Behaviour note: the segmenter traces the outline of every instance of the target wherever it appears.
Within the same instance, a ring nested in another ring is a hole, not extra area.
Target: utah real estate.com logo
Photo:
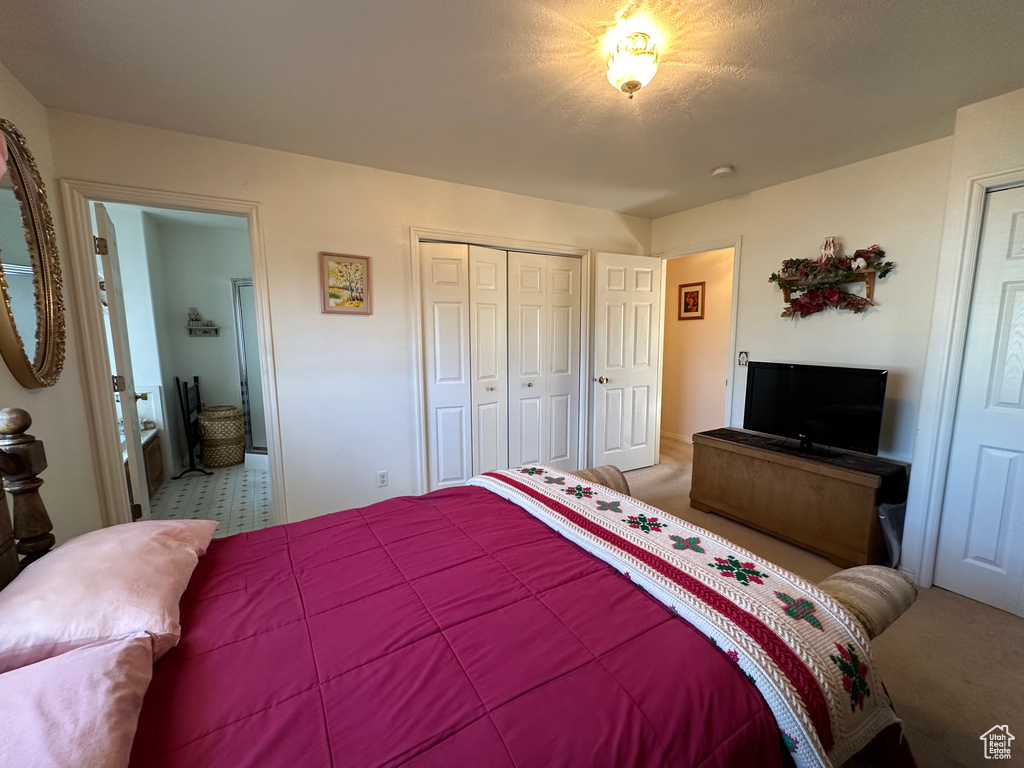
[[[1016,738],[1010,733],[1007,725],[998,725],[993,727],[979,738],[984,742],[984,755],[985,759],[1011,759],[1011,742]]]

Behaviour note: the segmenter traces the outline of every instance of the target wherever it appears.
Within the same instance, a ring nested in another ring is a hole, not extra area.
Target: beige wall
[[[253,276],[248,231],[157,219],[155,226],[159,272],[153,275],[154,305],[161,308],[161,315],[155,319],[162,327],[166,341],[166,355],[162,360],[164,390],[174,391],[174,378],[189,382],[197,374],[200,378],[200,390],[205,404],[242,406],[241,396],[232,279]],[[190,306],[195,306],[203,319],[213,321],[220,329],[216,338],[188,337],[185,326]],[[180,444],[177,456],[186,455],[187,448]],[[177,420],[179,415],[173,409],[169,414]]]
[[[723,427],[726,422],[726,379],[729,374],[729,341],[733,280],[733,249],[729,248],[669,259],[666,264],[665,289],[665,321],[661,437],[691,442],[693,433]],[[705,281],[705,317],[701,320],[679,320],[679,285]]]
[[[63,373],[56,385],[50,388],[30,390],[22,388],[4,365],[0,365],[0,407],[18,407],[27,410],[35,419],[30,433],[43,440],[50,468],[42,476],[44,483],[40,492],[53,520],[58,541],[100,527],[102,520],[99,506],[78,362],[79,351],[74,319],[67,313],[67,354]],[[6,69],[0,66],[0,116],[13,123],[24,136],[42,174],[59,239],[62,235],[59,202],[56,197],[50,132],[46,110],[13,77]],[[67,275],[66,260],[62,258],[62,272]]]
[[[50,112],[50,127],[59,177],[260,202],[267,262],[286,491],[290,519],[299,519],[372,502],[390,496],[417,492],[417,389],[410,245],[410,226],[551,243],[632,254],[650,252],[650,221],[574,206],[67,113]],[[372,257],[373,316],[323,315],[319,310],[317,260],[319,250]],[[375,472],[390,471],[390,488],[376,489]]]
[[[737,350],[749,350],[752,360],[829,364],[885,368],[890,371],[880,453],[905,460],[911,459],[922,383],[953,138],[945,138],[656,220],[653,225],[653,252],[742,236],[737,321]],[[779,317],[783,307],[781,290],[767,280],[785,258],[816,257],[823,237],[838,236],[848,251],[878,243],[898,267],[876,287],[876,307],[860,315],[835,310],[796,320]],[[730,362],[731,374],[735,376],[731,425],[741,426],[746,370]]]

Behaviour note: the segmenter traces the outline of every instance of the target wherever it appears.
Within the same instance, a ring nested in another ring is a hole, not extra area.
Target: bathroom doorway
[[[267,442],[248,223],[245,217],[126,204],[110,203],[94,208],[105,211],[111,250],[116,224],[118,298],[122,300],[134,395],[139,398],[138,419],[142,429],[145,477],[134,494],[134,503],[143,502],[142,516],[157,519],[189,518],[218,520],[217,536],[258,529],[274,523],[273,499],[270,490]],[[246,454],[239,446],[237,458],[198,450],[187,437],[191,418],[180,408],[180,383],[198,384],[199,410],[231,406],[246,426]],[[110,275],[101,274],[108,296],[114,289]],[[120,393],[120,407],[125,407],[125,393]],[[249,449],[259,449],[251,462]],[[255,444],[251,425],[257,428]]]

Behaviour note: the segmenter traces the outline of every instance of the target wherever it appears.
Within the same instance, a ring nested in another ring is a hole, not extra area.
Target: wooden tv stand
[[[889,501],[905,500],[906,464],[840,452],[827,459],[775,446],[782,440],[736,429],[719,429],[693,435],[693,462],[690,504],[695,509],[728,517],[825,556],[840,567],[887,562],[887,552],[878,514],[879,492],[885,479]],[[893,489],[904,494],[902,499],[893,499]]]

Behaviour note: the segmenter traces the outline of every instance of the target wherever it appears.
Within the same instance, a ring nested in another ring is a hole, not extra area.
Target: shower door
[[[236,334],[239,358],[240,387],[246,439],[246,453],[267,454],[267,437],[260,363],[253,284],[252,278],[236,278],[232,280],[234,301]]]

